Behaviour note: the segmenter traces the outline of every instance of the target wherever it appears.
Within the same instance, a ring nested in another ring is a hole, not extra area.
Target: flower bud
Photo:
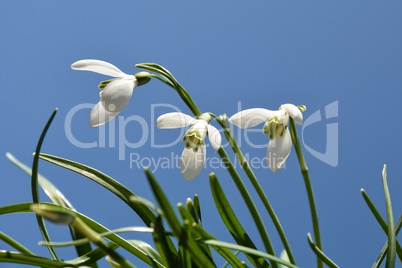
[[[151,80],[152,77],[150,73],[146,72],[139,72],[134,75],[138,82],[138,86],[139,86],[143,85],[147,83]]]
[[[301,112],[305,112],[307,108],[306,107],[305,105],[301,105],[297,106],[298,108]]]
[[[74,222],[75,218],[73,214],[66,210],[61,207],[55,207],[42,204],[32,204],[30,208],[34,212],[38,215],[43,217],[50,221],[51,221],[58,224],[62,224],[69,225]]]

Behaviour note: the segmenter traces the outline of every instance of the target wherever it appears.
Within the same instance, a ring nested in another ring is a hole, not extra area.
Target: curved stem
[[[289,258],[289,260],[292,264],[296,264],[291,248],[279,219],[276,214],[265,193],[258,181],[248,162],[241,151],[235,138],[225,118],[219,119],[215,117],[217,121],[222,127],[224,131],[226,137],[229,143],[237,157],[240,164],[244,170],[249,179],[256,191],[270,216],[273,223],[279,235],[285,249]]]
[[[316,245],[318,249],[322,250],[321,236],[320,234],[318,217],[312,185],[310,180],[307,166],[304,157],[302,150],[301,144],[298,137],[294,120],[291,118],[289,118],[290,122],[289,127],[290,125],[290,130],[291,136],[293,143],[298,159],[305,185],[308,197],[313,226]],[[324,266],[322,260],[317,256],[317,268],[323,268]]]
[[[143,63],[135,65],[139,68],[141,68],[150,71],[155,72],[162,76],[163,77],[159,77],[155,75],[151,74],[152,77],[157,78],[157,79],[173,88],[179,95],[186,104],[197,118],[202,114],[198,107],[184,88],[168,70],[158,64],[152,63]]]

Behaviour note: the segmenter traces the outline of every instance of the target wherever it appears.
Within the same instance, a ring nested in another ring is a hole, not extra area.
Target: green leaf
[[[145,169],[146,176],[148,180],[150,186],[153,192],[154,196],[163,212],[163,215],[166,219],[174,235],[174,236],[178,238],[179,242],[191,255],[192,260],[200,267],[216,267],[209,259],[200,249],[200,248],[191,238],[187,232],[185,223],[182,227],[170,203],[165,194],[160,186],[157,182],[152,173],[149,169]]]
[[[202,224],[202,220],[201,209],[198,195],[196,194],[195,193],[193,203],[197,218],[196,218],[198,223],[201,225]]]
[[[387,224],[382,217],[372,201],[371,200],[367,193],[366,193],[364,189],[361,189],[361,192],[364,199],[369,208],[379,224],[385,233],[387,234],[388,229]],[[402,261],[402,248],[399,242],[397,240],[396,242],[396,251],[398,254],[399,259]]]
[[[284,265],[291,268],[297,268],[297,266],[288,262],[286,262],[279,258],[270,254],[268,254],[264,252],[259,251],[255,249],[250,248],[235,244],[214,240],[199,240],[198,243],[203,243],[208,245],[215,246],[222,248],[226,248],[235,250],[252,255],[253,255],[267,259],[268,259],[276,263]]]
[[[183,245],[179,244],[178,259],[177,261],[180,265],[177,267],[185,267],[192,268],[193,266],[193,264],[191,260],[191,255],[188,253]]]
[[[58,188],[38,172],[38,182],[41,187],[49,198],[56,204],[75,210],[71,204]],[[11,153],[6,153],[7,158],[14,164],[18,167],[24,171],[30,176],[32,176],[32,170],[27,166],[14,157]],[[85,254],[92,251],[90,243],[83,243],[75,247],[78,256],[86,255]],[[69,226],[71,236],[73,240],[78,240],[83,238],[83,236],[75,231],[74,229]],[[98,265],[94,264],[90,267],[96,268]],[[53,246],[49,243],[48,244],[49,246]]]
[[[396,240],[395,233],[394,218],[392,208],[392,204],[387,181],[386,165],[384,165],[382,176],[383,186],[385,195],[386,207],[387,216],[388,224],[387,229],[388,243],[388,247],[386,263],[386,267],[389,268],[394,268],[395,266],[396,254]]]
[[[66,261],[67,263],[82,266],[89,265],[92,263],[97,261],[106,256],[105,252],[99,248],[98,248],[94,250],[85,255],[75,259]],[[128,242],[137,246],[143,247],[143,249],[151,256],[155,256],[153,257],[158,258],[160,257],[158,253],[154,251],[152,247],[148,244],[142,241],[134,240],[127,240]],[[112,242],[107,243],[107,245],[110,248],[114,250],[118,248],[120,246]],[[159,266],[155,266],[153,267],[157,267]]]
[[[167,240],[169,240],[162,222],[162,217],[159,215],[156,219],[154,226],[154,230],[153,235],[155,245],[162,259],[164,264],[168,267],[174,268],[178,266],[176,261],[177,257],[178,254],[176,249],[171,247]]]
[[[123,228],[114,229],[104,233],[99,233],[99,237],[104,237],[110,234],[116,234],[126,232],[136,232],[147,233],[151,233],[155,230],[153,228],[145,227],[121,227]],[[54,247],[64,247],[68,246],[79,245],[87,242],[90,240],[87,238],[83,238],[79,240],[78,240],[62,242],[50,242],[52,243],[40,242],[37,244],[41,245],[45,245],[49,244],[53,246]]]
[[[32,252],[24,246],[9,236],[2,232],[0,232],[0,240],[4,242],[12,247],[22,253],[34,255],[34,253]]]
[[[388,248],[388,242],[387,240],[381,251],[379,255],[374,263],[372,267],[375,268],[381,267],[380,266],[381,264],[386,255]],[[396,224],[395,238],[398,235],[400,230],[402,226],[402,214],[399,218],[397,223]],[[398,241],[397,243],[397,251],[398,249]]]
[[[308,233],[307,236],[309,244],[312,249],[320,260],[321,260],[330,267],[333,268],[340,268],[335,263],[322,252],[320,248],[315,245],[312,240],[310,233]]]
[[[183,222],[188,222],[190,226],[192,226],[197,225],[197,224],[192,214],[180,203],[178,205],[178,209],[181,216],[183,220]],[[200,245],[201,250],[210,258],[211,262],[214,262],[213,259],[211,252],[208,246],[206,245]],[[192,239],[194,239],[198,238],[198,235],[196,233],[192,232],[189,233]],[[188,202],[189,199],[187,199],[187,204],[191,202]],[[193,228],[189,229],[192,230],[192,229]]]
[[[110,191],[118,197],[133,209],[148,227],[154,222],[156,217],[148,207],[142,204],[135,203],[130,201],[130,197],[136,195],[126,187],[120,183],[109,176],[93,168],[74,161],[51,155],[45,154],[40,154],[40,158],[44,160],[67,169],[73,171],[90,179],[104,187]]]
[[[213,249],[217,252],[233,267],[239,267],[237,268],[244,267],[248,267],[241,261],[240,261],[238,257],[228,249],[212,245]],[[210,234],[204,229],[200,226],[195,224],[192,228],[197,232],[199,239],[197,240],[214,240],[218,241],[217,239]],[[204,246],[208,246],[205,243]]]
[[[191,214],[192,219],[198,224],[201,224],[201,221],[198,215],[198,213],[195,208],[194,205],[193,201],[192,201],[189,197],[186,202],[187,211]]]
[[[163,264],[158,262],[158,260],[154,259],[145,252],[140,248],[119,236],[116,234],[112,233],[104,237],[120,246],[149,265],[153,267],[165,267]],[[31,212],[30,208],[33,203],[21,203],[0,207],[0,215],[14,213]],[[77,217],[78,217],[89,227],[93,230],[98,233],[110,232],[111,231],[104,227],[102,225],[80,213],[64,208]],[[59,208],[60,206],[50,203],[43,202],[40,204],[45,204],[50,207]]]
[[[40,201],[39,193],[38,188],[38,174],[39,156],[42,144],[49,128],[58,110],[56,108],[50,117],[47,122],[42,132],[37,144],[34,157],[32,166],[31,183],[32,198],[34,203],[39,203]],[[36,216],[38,226],[42,235],[45,241],[50,241],[50,237],[46,228],[43,218],[37,215]],[[52,247],[48,247],[48,249],[54,260],[58,260],[57,254]]]
[[[0,262],[13,263],[25,265],[31,265],[39,267],[66,267],[66,263],[61,261],[55,260],[50,259],[33,255],[26,254],[17,252],[12,252],[1,250],[0,253]],[[72,264],[71,263],[70,268]],[[74,267],[76,267],[75,264]]]
[[[255,245],[240,223],[233,210],[224,192],[221,187],[219,182],[215,174],[210,174],[210,184],[211,190],[216,207],[220,215],[222,220],[236,242],[240,245],[257,250]],[[255,267],[269,267],[269,265],[264,258],[259,258],[254,255],[250,255],[246,254],[246,256]]]

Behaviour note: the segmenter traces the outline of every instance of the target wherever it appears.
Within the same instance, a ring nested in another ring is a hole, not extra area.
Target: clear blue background
[[[68,112],[78,104],[99,102],[97,84],[106,77],[91,73],[72,71],[70,66],[74,61],[87,58],[101,59],[113,63],[126,73],[138,72],[134,65],[141,62],[156,62],[168,68],[185,87],[204,112],[235,114],[240,101],[242,109],[258,107],[275,109],[283,103],[305,104],[308,109],[304,114],[306,118],[318,110],[324,111],[325,106],[335,101],[339,102],[339,117],[307,127],[303,136],[307,145],[325,153],[326,123],[339,123],[339,166],[329,166],[305,151],[316,199],[325,253],[342,267],[370,267],[387,239],[363,200],[359,189],[364,188],[385,217],[385,204],[381,178],[382,164],[387,164],[395,218],[402,212],[402,196],[398,193],[402,186],[400,104],[402,81],[402,1],[280,1],[202,1],[136,1],[0,1],[0,79],[1,83],[0,182],[0,206],[31,200],[29,178],[6,159],[5,153],[10,152],[29,165],[41,130],[54,108],[58,107],[59,111],[45,141],[42,151],[75,160],[94,167],[114,177],[139,195],[153,200],[142,169],[135,165],[130,167],[129,155],[134,152],[144,158],[180,155],[183,147],[182,142],[168,148],[153,149],[150,132],[146,143],[139,148],[126,148],[125,160],[119,160],[119,149],[106,141],[106,147],[85,149],[74,146],[67,138],[64,125]],[[259,167],[255,172],[274,207],[290,240],[299,267],[315,267],[315,258],[307,243],[306,233],[313,232],[306,195],[296,156],[292,151],[284,169],[275,174]],[[209,190],[208,173],[214,171],[222,182],[242,222],[258,246],[262,248],[253,221],[226,170],[206,168],[194,181],[186,182],[177,168],[156,170],[155,174],[172,203],[183,202],[197,193],[200,197],[206,229],[221,240],[232,242],[217,213]],[[126,226],[141,226],[142,222],[119,200],[101,187],[78,175],[41,161],[39,171],[57,185],[77,209],[111,229]],[[170,109],[156,109],[152,114],[151,105],[165,103],[177,106],[185,113],[191,113],[174,92],[158,81],[154,80],[135,90],[129,106],[121,113],[122,119],[137,114],[155,128],[153,119]],[[48,256],[47,250],[36,245],[41,239],[33,214],[0,216],[0,231],[10,235],[40,255]],[[89,108],[74,114],[71,129],[76,139],[85,142],[99,142],[99,128],[89,128]],[[142,130],[138,123],[132,122],[119,132],[117,120],[107,137],[119,144],[118,133],[134,144],[141,138]],[[250,189],[261,211],[278,253],[283,249],[270,220],[254,191]],[[178,138],[180,130],[155,130],[153,134],[157,144]],[[68,240],[67,228],[49,224],[54,241]],[[253,157],[264,158],[266,148],[257,149],[245,143],[241,136],[242,149]],[[267,142],[267,137],[258,132],[250,134],[250,139],[261,145]],[[144,234],[129,234],[125,237],[151,241],[151,236]],[[73,250],[60,250],[60,256],[66,259],[74,258]],[[209,147],[208,157],[218,157]],[[9,249],[5,244],[0,242],[0,249]]]

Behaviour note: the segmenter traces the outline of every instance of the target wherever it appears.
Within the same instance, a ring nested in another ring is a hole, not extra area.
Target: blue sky
[[[71,159],[94,167],[114,177],[141,196],[153,199],[143,172],[130,157],[153,159],[180,155],[183,147],[181,142],[167,148],[156,148],[152,142],[164,144],[179,137],[181,130],[159,130],[154,126],[156,117],[172,109],[161,105],[173,105],[186,113],[190,113],[175,92],[156,80],[136,89],[128,107],[121,114],[121,121],[135,115],[147,122],[148,135],[145,143],[137,148],[122,147],[124,159],[120,159],[122,138],[133,144],[138,144],[145,130],[140,123],[134,121],[123,125],[117,120],[103,128],[89,128],[89,108],[80,110],[72,117],[70,129],[76,140],[86,143],[101,142],[99,132],[106,131],[105,147],[78,148],[67,137],[65,123],[69,113],[80,104],[92,105],[99,101],[97,85],[105,76],[71,70],[70,65],[77,60],[90,58],[108,61],[127,73],[139,72],[134,65],[143,62],[156,62],[168,68],[188,91],[203,112],[232,115],[242,109],[259,107],[276,110],[283,103],[305,104],[308,108],[304,115],[305,119],[320,111],[322,120],[305,128],[303,134],[305,145],[322,154],[326,149],[328,124],[338,124],[337,166],[328,165],[305,150],[305,154],[315,192],[325,252],[341,267],[366,267],[372,264],[387,238],[363,201],[359,189],[364,188],[385,217],[385,204],[381,178],[382,164],[387,164],[395,218],[400,217],[402,198],[396,190],[402,187],[400,157],[401,144],[399,134],[402,130],[399,120],[402,79],[402,3],[398,1],[279,1],[186,2],[78,1],[0,1],[0,73],[2,100],[0,143],[0,206],[31,200],[29,178],[7,160],[5,153],[10,152],[23,162],[30,164],[37,140],[44,125],[54,108],[59,110],[41,151]],[[255,172],[274,207],[290,240],[298,264],[302,267],[311,267],[316,259],[307,244],[306,232],[313,233],[306,195],[296,156],[292,151],[284,169],[275,174],[265,168],[257,167]],[[225,241],[232,241],[220,220],[209,190],[208,173],[214,171],[225,187],[244,225],[256,242],[261,247],[255,227],[241,199],[226,170],[208,167],[192,182],[185,182],[177,168],[158,168],[155,174],[172,203],[185,202],[186,198],[199,194],[204,215],[204,225],[212,234]],[[77,209],[110,228],[141,225],[141,221],[120,201],[99,186],[77,175],[41,161],[40,172],[58,186]],[[16,238],[39,254],[47,255],[47,251],[35,245],[41,238],[32,215],[7,215],[0,218],[0,230]],[[266,149],[253,147],[241,136],[242,149],[252,157],[265,158]],[[261,212],[278,252],[283,249],[267,214]],[[256,132],[250,132],[249,140],[261,147],[268,141],[256,126]],[[69,239],[65,228],[49,224],[57,241]],[[336,102],[338,106],[337,116],[325,119],[325,106]],[[129,238],[151,240],[148,235],[128,234]],[[67,260],[73,257],[71,251],[61,250]],[[218,157],[212,150],[207,150],[209,159]],[[263,211],[255,193],[251,190],[259,207]]]

